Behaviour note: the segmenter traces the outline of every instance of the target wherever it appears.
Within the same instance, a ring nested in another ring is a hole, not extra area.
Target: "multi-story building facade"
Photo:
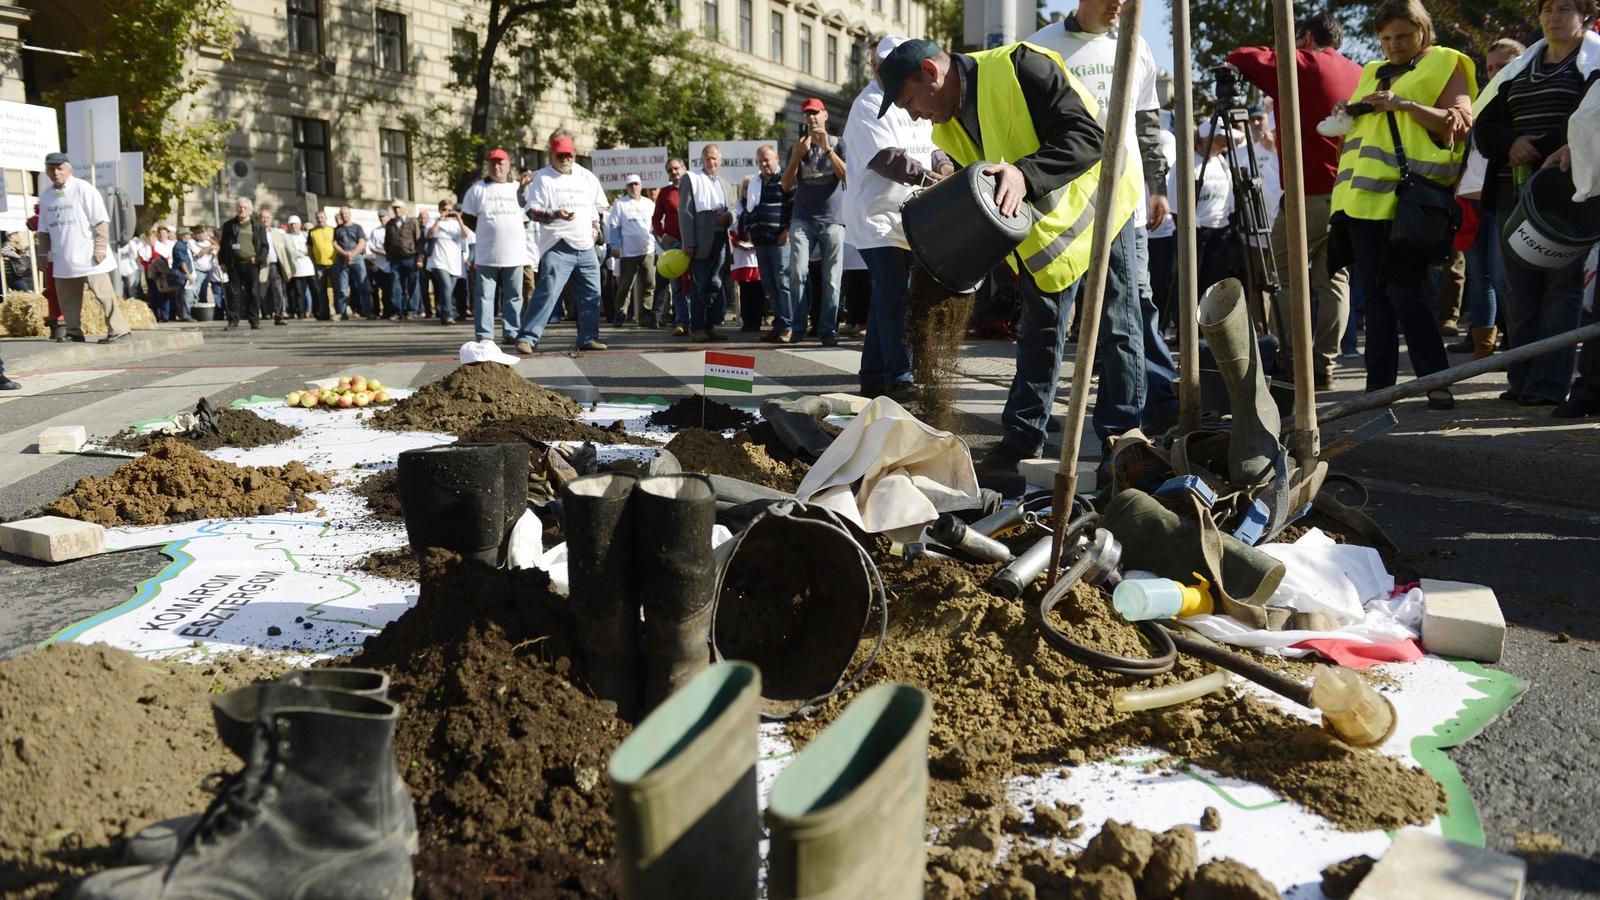
[[[430,202],[449,193],[449,185],[432,183],[419,168],[415,124],[433,104],[450,104],[466,123],[472,92],[457,83],[462,66],[451,62],[475,51],[488,4],[472,0],[234,0],[242,35],[231,60],[206,50],[191,65],[207,82],[182,114],[231,121],[237,126],[228,139],[224,172],[215,185],[198,185],[177,215],[183,221],[208,220],[241,193],[277,210],[304,212],[311,203],[377,209],[395,198]],[[839,130],[854,89],[865,82],[872,41],[884,32],[920,36],[927,30],[927,11],[920,0],[677,0],[667,8],[668,25],[688,29],[707,39],[701,44],[738,69],[757,112],[794,130],[803,98],[818,95],[834,111]],[[514,123],[519,143],[509,149],[528,165],[542,164],[545,135],[560,125],[573,130],[582,154],[595,148],[595,123],[585,119],[571,82],[536,83],[537,70],[508,54],[501,61],[515,76],[495,85],[491,119]],[[71,52],[107,0],[8,0],[32,13],[21,27],[23,43]],[[37,96],[59,86],[69,73],[69,60],[39,51],[24,54],[30,95]]]

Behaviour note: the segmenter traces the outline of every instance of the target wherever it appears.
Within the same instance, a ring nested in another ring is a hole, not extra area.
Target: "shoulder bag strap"
[[[1409,167],[1395,113],[1391,110],[1385,113],[1391,134],[1400,174],[1400,181],[1404,183],[1410,180]],[[1385,78],[1380,81],[1380,85],[1385,91],[1390,88],[1389,78]]]

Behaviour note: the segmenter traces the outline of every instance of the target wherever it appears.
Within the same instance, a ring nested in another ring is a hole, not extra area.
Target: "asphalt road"
[[[1517,471],[1494,483],[1453,484],[1448,470],[1426,485],[1390,480],[1380,464],[1356,473],[1372,491],[1368,511],[1431,577],[1480,582],[1495,588],[1511,627],[1500,667],[1530,683],[1522,700],[1478,737],[1452,752],[1478,804],[1491,847],[1511,852],[1519,834],[1546,832],[1561,839],[1563,851],[1530,864],[1529,897],[1537,900],[1600,897],[1600,814],[1594,782],[1600,769],[1600,722],[1594,697],[1600,693],[1600,606],[1592,586],[1600,551],[1600,507],[1556,507],[1517,501]],[[419,385],[452,369],[465,329],[362,323],[223,334],[213,329],[198,352],[127,364],[39,396],[0,403],[0,518],[14,518],[63,493],[80,477],[108,473],[119,461],[93,457],[42,458],[24,449],[42,422],[80,418],[94,433],[107,433],[132,422],[177,410],[202,392],[218,403],[253,394],[280,395],[310,379],[377,365],[405,376],[385,378],[392,384]],[[135,583],[156,573],[167,561],[155,551],[134,551],[52,568],[0,554],[0,656],[23,651],[69,624],[127,599]],[[608,394],[683,396],[697,366],[664,352],[683,348],[660,333],[632,334],[613,344],[623,350],[574,358],[554,353],[524,364],[521,371],[537,379],[591,384]],[[764,391],[854,389],[848,346],[843,350],[754,348]],[[996,386],[973,383],[962,390],[968,437],[980,446],[996,435]],[[1585,503],[1597,495],[1590,489],[1574,495]]]

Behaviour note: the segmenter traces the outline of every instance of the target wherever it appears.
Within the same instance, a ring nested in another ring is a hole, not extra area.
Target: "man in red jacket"
[[[668,160],[666,167],[669,184],[658,191],[651,221],[652,232],[657,242],[657,258],[667,250],[680,247],[682,241],[679,220],[679,183],[687,169],[681,159],[674,157]],[[671,280],[670,289],[672,313],[676,320],[673,333],[680,336],[688,334],[689,310],[685,295],[684,278]],[[647,325],[654,328],[663,327],[667,321],[667,307],[668,287],[667,280],[658,275]]]
[[[1331,389],[1332,375],[1349,312],[1348,278],[1345,269],[1329,274],[1327,260],[1331,195],[1338,168],[1341,139],[1318,134],[1317,124],[1329,115],[1338,102],[1348,100],[1359,82],[1363,68],[1340,53],[1344,29],[1330,13],[1322,12],[1298,23],[1296,51],[1299,88],[1301,142],[1303,157],[1307,236],[1311,257],[1311,283],[1316,312],[1314,328],[1313,367],[1316,390]],[[1248,47],[1235,50],[1226,59],[1280,108],[1274,48]],[[1270,240],[1280,278],[1287,284],[1289,273],[1286,220],[1280,209]],[[1278,302],[1272,313],[1283,353],[1280,371],[1292,371],[1292,347],[1288,336],[1290,318],[1286,303]],[[1277,142],[1281,162],[1283,121],[1277,120]],[[1280,291],[1278,298],[1286,298],[1288,291]]]

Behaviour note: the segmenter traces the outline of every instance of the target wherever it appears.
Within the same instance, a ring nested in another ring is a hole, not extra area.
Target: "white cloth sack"
[[[1350,624],[1363,618],[1365,601],[1387,597],[1394,591],[1395,579],[1384,568],[1380,555],[1374,548],[1338,543],[1314,527],[1292,544],[1272,543],[1259,545],[1257,549],[1285,564],[1285,577],[1267,602],[1267,606],[1285,608],[1300,612],[1321,612],[1331,615],[1341,624]]]
[[[893,540],[913,540],[944,509],[968,508],[980,492],[969,449],[961,438],[922,423],[889,397],[877,397],[868,404],[822,454],[796,490],[796,498],[834,511],[869,533],[885,533]]]

